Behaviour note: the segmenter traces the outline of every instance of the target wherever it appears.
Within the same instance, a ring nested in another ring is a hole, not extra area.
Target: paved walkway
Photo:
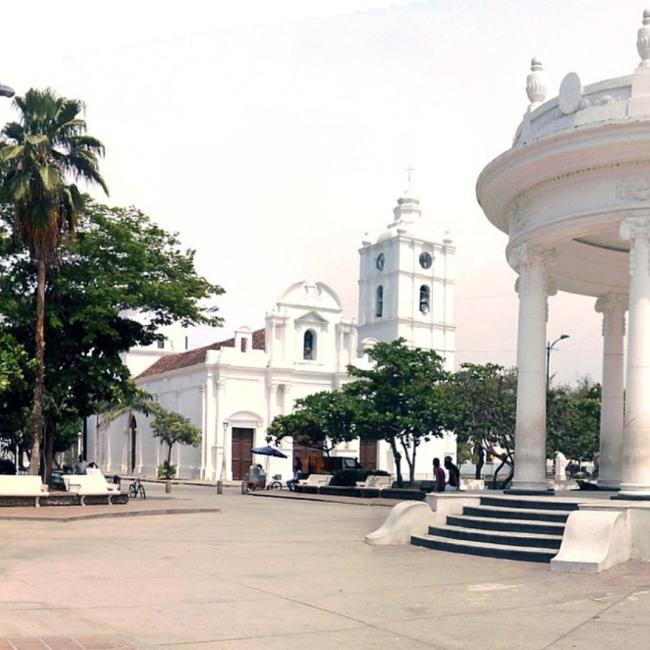
[[[554,574],[544,565],[456,555],[408,546],[370,547],[362,543],[363,535],[379,526],[389,511],[384,507],[245,496],[233,489],[220,496],[206,487],[177,487],[170,504],[198,508],[194,514],[103,518],[60,523],[40,520],[0,521],[0,650],[4,648],[173,648],[245,650],[328,649],[339,646],[351,649],[489,648],[493,650],[646,649],[650,638],[650,564],[631,562],[596,576]],[[161,486],[152,488],[152,496],[164,496]],[[202,507],[220,511],[199,512]]]

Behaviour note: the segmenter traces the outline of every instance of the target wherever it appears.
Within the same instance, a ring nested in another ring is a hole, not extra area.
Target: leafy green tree
[[[171,456],[174,445],[181,444],[198,447],[201,441],[201,432],[189,419],[178,413],[167,410],[158,403],[152,403],[150,408],[153,418],[150,424],[153,436],[160,439],[162,443],[166,444],[168,448],[166,463],[167,471],[171,470]]]
[[[483,449],[486,455],[498,458],[501,462],[494,473],[493,482],[496,488],[498,474],[506,466],[509,471],[504,485],[510,482],[514,473],[514,446],[517,374],[515,369],[507,369],[496,364],[461,364],[460,369],[450,377],[450,381],[441,388],[444,404],[446,427],[454,432],[460,445],[471,444],[475,450],[478,445]]]
[[[447,378],[443,365],[443,358],[434,351],[408,347],[404,338],[389,343],[381,342],[374,345],[368,353],[375,365],[369,370],[348,365],[348,374],[358,379],[344,387],[345,392],[357,399],[356,433],[362,438],[386,440],[390,446],[394,457],[398,484],[403,485],[401,463],[403,457],[407,461],[410,482],[414,481],[417,451],[420,445],[432,437],[442,437],[445,428],[444,411],[441,401],[440,387]]]
[[[73,420],[78,430],[83,417],[109,410],[111,405],[129,404],[135,396],[135,388],[121,357],[130,347],[150,345],[160,336],[155,333],[162,326],[177,321],[187,326],[198,324],[219,325],[221,321],[211,300],[224,291],[197,274],[194,265],[194,251],[181,249],[177,236],[166,232],[135,208],[114,208],[88,203],[85,220],[79,225],[76,237],[62,243],[57,269],[47,278],[46,333],[49,341],[45,359],[48,369],[45,386],[45,439],[56,446],[58,433]],[[36,283],[33,264],[19,252],[5,254],[0,260],[0,318],[4,318],[7,331],[28,350],[33,344],[33,289]],[[26,419],[14,417],[3,422],[0,412],[0,435],[21,438]],[[19,413],[31,401],[27,390],[17,388],[6,395],[14,413]],[[12,208],[0,208],[0,226],[12,217]],[[52,467],[52,448],[48,448],[46,468]],[[23,372],[28,379],[33,379],[34,372],[27,366]]]
[[[355,422],[357,415],[357,400],[347,393],[340,391],[322,391],[297,400],[293,412],[287,415],[275,416],[268,429],[268,437],[278,442],[287,437],[291,437],[297,444],[323,451],[327,456],[339,443],[356,439]]]
[[[47,271],[57,261],[61,240],[64,234],[73,232],[84,205],[84,198],[75,184],[68,181],[80,179],[88,183],[98,185],[107,193],[107,187],[98,169],[98,157],[104,153],[104,147],[100,141],[86,134],[86,121],[80,117],[83,108],[81,102],[59,97],[51,90],[30,90],[22,97],[15,97],[15,105],[20,113],[19,121],[9,123],[4,127],[0,144],[0,200],[13,206],[13,219],[9,224],[16,240],[27,247],[37,270],[34,340],[35,371],[33,387],[32,428],[32,459],[39,459],[45,384],[45,300]],[[39,462],[32,462],[29,469],[32,474],[39,473]]]
[[[6,391],[12,383],[22,382],[23,376],[22,366],[24,365],[26,358],[26,354],[24,350],[18,346],[17,342],[12,337],[5,333],[0,335],[0,394]]]
[[[584,377],[575,386],[563,385],[549,390],[548,406],[547,453],[551,457],[558,451],[563,453],[568,458],[576,460],[593,460],[599,449],[601,397],[601,386]]]

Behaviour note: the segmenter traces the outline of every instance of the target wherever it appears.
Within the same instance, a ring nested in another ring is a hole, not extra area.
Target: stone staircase
[[[413,545],[444,551],[515,560],[549,562],[557,553],[560,547],[566,521],[571,511],[579,509],[576,503],[549,498],[536,498],[509,496],[486,496],[480,498],[480,506],[464,506],[462,515],[447,515],[446,524],[430,526],[427,535],[413,535],[410,540]]]

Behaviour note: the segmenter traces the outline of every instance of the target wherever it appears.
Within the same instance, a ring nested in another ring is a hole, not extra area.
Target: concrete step
[[[431,535],[412,535],[410,544],[432,549],[458,553],[514,560],[548,563],[556,554],[556,550],[544,550],[533,547],[516,547],[508,545],[462,540],[457,540]]]
[[[531,520],[551,522],[565,523],[571,511],[545,510],[521,508],[509,508],[489,506],[465,506],[462,514],[470,516],[479,517]]]
[[[453,539],[516,546],[544,548],[559,550],[562,538],[557,535],[536,534],[524,532],[500,531],[486,531],[446,525],[448,526],[429,526],[429,535]]]
[[[555,535],[561,537],[564,531],[564,524],[559,522],[545,522],[516,519],[508,519],[484,516],[476,517],[464,515],[448,515],[446,523],[450,525],[467,528],[497,531],[503,531],[550,535]]]
[[[479,503],[483,506],[490,506],[502,508],[511,508],[541,510],[573,511],[578,509],[578,505],[576,502],[559,500],[551,497],[546,499],[540,499],[494,496],[482,496]]]

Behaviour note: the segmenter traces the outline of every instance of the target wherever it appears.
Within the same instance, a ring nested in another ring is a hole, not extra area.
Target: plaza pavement
[[[650,564],[630,562],[599,575],[551,574],[547,565],[456,555],[407,546],[373,547],[363,544],[363,535],[379,527],[389,507],[246,496],[231,488],[219,497],[212,488],[175,486],[171,499],[165,499],[162,486],[148,486],[147,515],[111,518],[41,520],[0,520],[0,650],[47,648],[205,648],[247,650],[358,648],[363,649],[473,648],[508,649],[632,649],[650,647]],[[153,514],[155,508],[195,511],[175,514]],[[120,508],[86,507],[95,515]]]

